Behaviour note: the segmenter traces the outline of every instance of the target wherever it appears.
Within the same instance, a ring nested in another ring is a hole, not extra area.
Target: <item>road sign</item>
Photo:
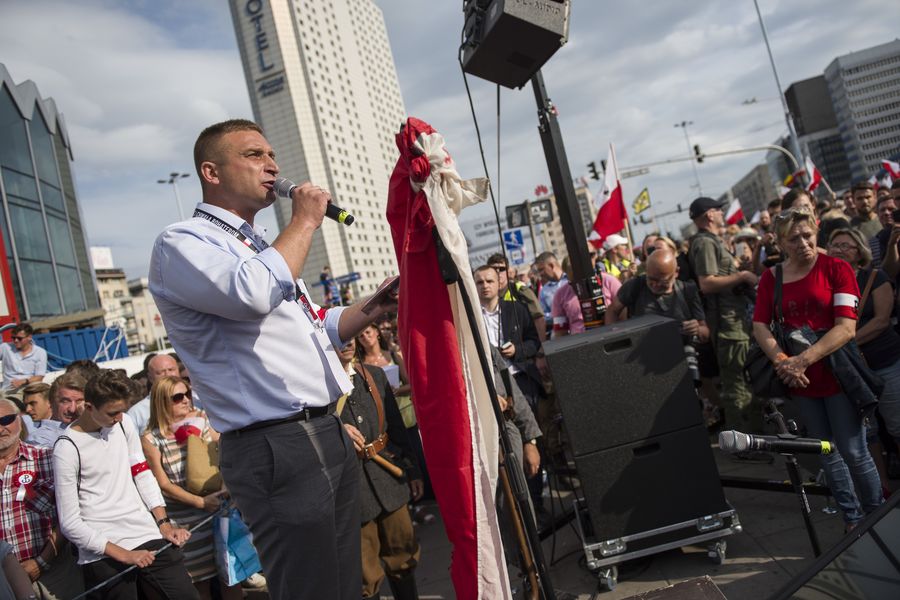
[[[526,212],[525,203],[506,207],[507,225],[510,229],[528,225],[528,216]]]
[[[505,247],[509,256],[511,265],[520,265],[525,263],[525,255],[524,234],[522,228],[518,228],[503,231],[503,239]]]
[[[649,173],[649,168],[638,168],[632,170],[620,172],[618,177],[621,179],[625,179],[642,175]]]
[[[632,205],[634,214],[639,214],[651,207],[650,197],[649,193],[648,188],[644,188],[634,200]]]
[[[553,220],[553,215],[552,202],[548,199],[544,199],[530,202],[531,221],[533,224],[549,222]]]

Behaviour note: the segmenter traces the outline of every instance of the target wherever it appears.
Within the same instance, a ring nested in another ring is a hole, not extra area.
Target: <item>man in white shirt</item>
[[[147,369],[147,376],[151,387],[154,382],[163,377],[170,376],[179,376],[179,368],[175,359],[170,354],[157,354],[148,362]],[[150,393],[148,395],[136,403],[129,409],[127,413],[134,423],[136,429],[139,433],[143,432],[149,420],[150,412]]]
[[[299,278],[331,197],[327,191],[307,183],[291,189],[292,217],[270,246],[263,238],[264,229],[253,225],[256,213],[276,201],[274,183],[279,171],[272,148],[255,122],[235,120],[212,125],[200,134],[194,148],[194,159],[204,197],[190,220],[171,225],[155,240],[148,282],[174,348],[191,373],[193,387],[201,393],[212,426],[221,433],[220,468],[229,491],[252,532],[273,599],[358,599],[361,570],[357,460],[353,447],[333,409],[337,399],[353,387],[334,351],[397,303],[389,293],[379,297],[367,315],[360,304],[323,310],[311,302],[305,282]]]
[[[33,329],[28,323],[19,323],[12,331],[12,343],[3,343],[0,347],[0,359],[2,359],[3,376],[1,388],[9,390],[21,388],[30,383],[42,381],[47,369],[47,354],[44,349],[34,344],[32,339]]]
[[[200,599],[184,565],[182,552],[175,546],[159,551],[168,542],[181,547],[191,535],[167,517],[164,498],[143,454],[139,435],[125,413],[132,388],[129,378],[121,371],[105,370],[89,379],[85,389],[85,411],[57,440],[53,454],[54,483],[60,528],[64,536],[78,548],[78,563],[82,565],[86,588],[91,588],[133,565],[139,567],[108,584],[103,590],[103,597],[138,598],[138,586],[152,588],[160,598]]]

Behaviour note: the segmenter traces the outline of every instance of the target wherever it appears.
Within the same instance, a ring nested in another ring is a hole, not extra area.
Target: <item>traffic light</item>
[[[637,217],[633,217],[632,219],[633,221],[633,223],[636,227],[638,224],[638,219]]]
[[[588,163],[588,167],[590,171],[591,175],[591,178],[595,180],[599,180],[600,178],[597,168],[596,162],[591,161],[593,162]]]
[[[605,174],[607,166],[607,162],[604,158],[604,160],[601,160],[601,165],[604,172]]]
[[[698,163],[702,163],[704,159],[704,156],[699,145],[700,144],[695,144],[693,148],[694,148],[695,156]]]

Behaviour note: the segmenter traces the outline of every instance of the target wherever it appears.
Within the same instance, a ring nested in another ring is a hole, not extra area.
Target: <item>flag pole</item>
[[[610,150],[613,160],[613,168],[615,172],[615,178],[617,183],[620,188],[620,192],[623,200],[622,204],[625,211],[625,226],[629,243],[629,252],[633,262],[635,260],[633,235],[631,228],[629,215],[624,200],[625,196],[624,191],[619,174],[618,165],[615,151],[614,144],[610,142]]]

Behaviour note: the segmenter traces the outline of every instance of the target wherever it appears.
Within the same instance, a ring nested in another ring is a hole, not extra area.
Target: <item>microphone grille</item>
[[[719,433],[719,448],[728,452],[747,452],[750,448],[750,437],[746,434],[732,430],[730,431],[723,431]]]
[[[277,196],[287,198],[290,196],[290,188],[294,185],[292,181],[282,177],[279,177],[275,179],[273,186]]]

